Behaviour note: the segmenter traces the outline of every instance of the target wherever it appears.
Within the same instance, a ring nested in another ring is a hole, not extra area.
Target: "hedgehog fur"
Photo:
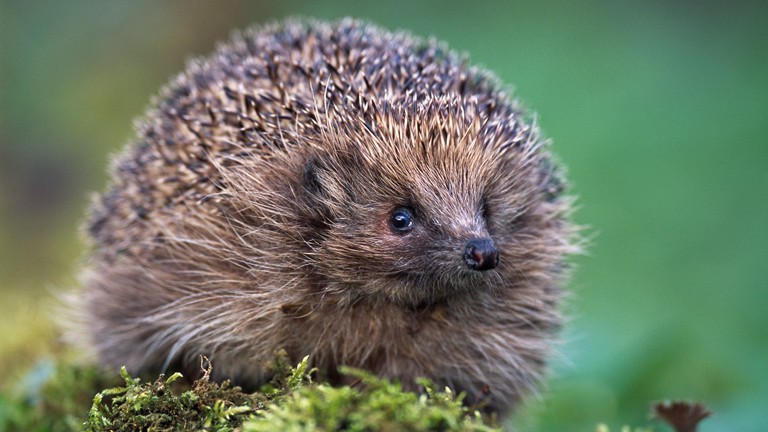
[[[345,382],[336,370],[341,364],[366,369],[384,377],[400,380],[406,389],[419,389],[414,380],[421,376],[464,393],[471,404],[489,394],[487,409],[505,415],[539,382],[561,321],[558,309],[568,254],[575,252],[575,229],[568,219],[572,200],[562,193],[564,181],[535,124],[488,72],[472,67],[442,44],[347,19],[336,23],[291,20],[238,33],[207,59],[195,61],[164,90],[138,126],[138,138],[113,160],[109,190],[95,199],[86,229],[91,245],[77,314],[85,324],[81,338],[107,367],[125,365],[134,373],[156,373],[172,367],[195,371],[201,354],[211,359],[216,375],[253,388],[269,378],[265,364],[281,349],[295,362],[306,355],[331,382]]]

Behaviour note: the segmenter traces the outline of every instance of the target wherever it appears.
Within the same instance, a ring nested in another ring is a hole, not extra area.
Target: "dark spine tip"
[[[498,265],[499,255],[497,250],[492,240],[490,239],[472,239],[467,242],[464,253],[464,260],[466,264],[470,269],[478,271],[484,271],[492,269]]]

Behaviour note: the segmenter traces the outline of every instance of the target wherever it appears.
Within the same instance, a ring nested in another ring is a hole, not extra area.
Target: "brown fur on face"
[[[414,379],[422,376],[467,393],[471,402],[489,385],[492,410],[505,413],[538,382],[560,320],[557,308],[566,255],[575,251],[573,226],[567,220],[571,200],[560,195],[562,184],[537,129],[486,72],[472,68],[441,45],[346,20],[336,24],[290,22],[250,31],[219,48],[213,58],[193,63],[164,92],[139,128],[139,139],[114,160],[112,187],[94,203],[87,230],[94,246],[86,271],[80,309],[88,342],[107,366],[127,365],[132,372],[157,372],[175,363],[193,369],[199,355],[209,356],[218,375],[255,386],[266,378],[263,364],[282,348],[296,361],[309,353],[315,366],[335,380],[337,365],[363,367],[415,389]],[[394,213],[404,210],[410,224],[401,231],[393,221]]]

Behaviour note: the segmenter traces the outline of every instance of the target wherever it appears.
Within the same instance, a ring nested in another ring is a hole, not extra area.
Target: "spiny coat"
[[[573,226],[567,221],[571,200],[562,194],[563,182],[535,125],[488,73],[472,67],[441,44],[383,30],[352,20],[331,23],[290,21],[249,30],[220,46],[212,58],[193,62],[161,94],[138,127],[138,139],[113,161],[111,186],[94,202],[86,231],[92,244],[79,307],[86,342],[106,366],[127,365],[132,372],[157,372],[173,366],[195,371],[201,354],[210,357],[216,374],[253,387],[267,378],[264,365],[282,348],[294,362],[306,355],[331,381],[344,381],[335,371],[339,364],[365,368],[415,389],[414,379],[422,376],[465,393],[471,403],[490,390],[489,409],[504,414],[538,382],[561,319],[557,310],[567,254],[575,251]],[[485,245],[479,257],[472,245]]]

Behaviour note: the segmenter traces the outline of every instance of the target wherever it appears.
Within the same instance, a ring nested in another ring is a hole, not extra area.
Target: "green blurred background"
[[[515,94],[532,109],[566,165],[581,207],[575,217],[592,240],[588,255],[578,257],[568,309],[570,321],[547,391],[527,405],[514,422],[524,431],[591,431],[598,423],[646,425],[649,400],[679,398],[704,400],[717,414],[701,426],[701,431],[759,431],[768,423],[768,9],[765,2],[678,1],[488,2],[346,1],[342,2],[86,1],[5,1],[0,2],[0,371],[0,387],[7,386],[39,358],[61,352],[50,318],[54,292],[76,288],[77,263],[84,251],[77,231],[91,192],[103,189],[109,156],[133,137],[132,119],[142,114],[151,96],[193,56],[206,55],[234,29],[290,15],[336,18],[348,15],[447,41],[453,49],[470,54],[472,63],[490,68],[515,88]]]

